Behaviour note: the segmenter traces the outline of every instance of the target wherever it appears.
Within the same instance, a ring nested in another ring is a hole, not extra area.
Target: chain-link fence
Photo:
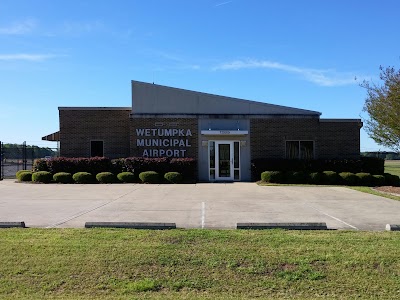
[[[21,144],[16,144],[6,143],[0,142],[0,179],[7,178],[14,178],[17,171],[22,170],[31,170],[33,165],[34,160],[38,158],[49,158],[58,156],[58,148],[43,147],[32,145],[27,145],[26,141]]]

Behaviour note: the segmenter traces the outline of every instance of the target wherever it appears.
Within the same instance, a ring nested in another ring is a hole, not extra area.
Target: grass
[[[2,229],[0,233],[0,299],[26,298],[33,299],[251,299],[398,299],[400,280],[400,232],[301,231],[186,230],[156,231],[98,229]]]
[[[381,192],[374,189],[370,187],[362,186],[345,186],[348,188],[362,192],[371,194],[387,198],[394,200],[400,201],[400,196],[397,196],[386,193]]]
[[[386,173],[390,173],[394,175],[400,176],[400,160],[386,160],[385,163],[385,171]]]

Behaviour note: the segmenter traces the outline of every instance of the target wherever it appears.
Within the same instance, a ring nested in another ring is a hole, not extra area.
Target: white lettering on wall
[[[150,128],[137,128],[136,131],[137,138],[136,143],[136,147],[161,147],[157,149],[152,149],[144,148],[142,155],[144,157],[185,157],[187,149],[181,149],[191,147],[190,140],[186,137],[192,137],[191,129],[182,129]],[[152,138],[138,138],[140,137],[154,137]],[[180,149],[170,149],[179,147]]]

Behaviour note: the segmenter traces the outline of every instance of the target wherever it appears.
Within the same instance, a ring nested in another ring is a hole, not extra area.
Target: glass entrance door
[[[215,180],[233,180],[233,142],[220,141],[216,141],[216,173]]]

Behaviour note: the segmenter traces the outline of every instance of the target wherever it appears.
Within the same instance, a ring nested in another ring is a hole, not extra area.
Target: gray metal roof
[[[320,112],[301,109],[247,100],[199,92],[164,86],[156,84],[146,83],[132,80],[132,106],[134,114],[225,114],[266,115],[298,115],[321,116]]]

